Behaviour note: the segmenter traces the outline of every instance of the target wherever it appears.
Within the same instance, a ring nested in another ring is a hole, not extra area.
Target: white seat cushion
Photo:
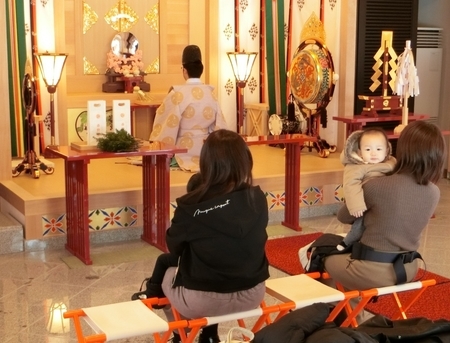
[[[344,300],[345,298],[344,293],[334,288],[328,286],[304,274],[266,280],[266,292],[272,296],[282,301],[287,302],[292,301],[296,303],[296,308],[301,308],[319,302],[327,303]]]
[[[169,327],[168,323],[151,310],[141,301],[130,301],[88,308],[82,308],[87,317],[82,317],[93,329],[97,333],[102,333],[106,334],[108,340],[112,340],[167,331]]]

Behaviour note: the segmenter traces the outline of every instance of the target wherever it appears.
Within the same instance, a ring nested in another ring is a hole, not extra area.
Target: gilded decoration
[[[306,22],[301,32],[300,41],[303,42],[309,39],[313,39],[321,43],[321,44],[325,44],[326,39],[326,35],[323,24],[314,12],[313,12]]]
[[[83,66],[84,74],[89,75],[98,75],[99,73],[99,71],[95,65],[94,65],[89,61],[88,61],[86,57],[83,57]]]
[[[144,71],[146,74],[157,73],[159,72],[159,67],[160,63],[159,58],[157,58],[150,64],[146,67]]]
[[[78,26],[79,33],[83,32],[82,39],[82,50],[79,57],[84,75],[105,74],[109,71],[107,53],[111,48],[120,57],[128,58],[138,50],[143,53],[140,57],[143,64],[139,69],[143,78],[148,73],[155,74],[160,72],[160,64],[159,55],[160,51],[159,16],[159,0],[83,0],[79,2],[77,12],[83,19]],[[127,46],[125,40],[120,51],[116,50],[118,40],[117,35],[127,34],[135,39],[132,46]],[[127,61],[123,65],[131,63],[134,61]],[[131,68],[130,73],[135,74],[132,70],[138,68]],[[93,45],[97,48],[92,49]]]
[[[121,32],[125,32],[130,31],[132,27],[136,24],[139,18],[137,14],[124,0],[120,0],[117,4],[112,7],[105,15],[104,20],[116,31]]]
[[[379,49],[374,56],[375,63],[372,68],[375,71],[371,78],[373,82],[369,88],[373,93],[381,84],[379,78],[382,74],[381,68],[383,65],[385,50],[387,50],[390,59],[388,63],[390,67],[389,75],[390,77],[389,86],[394,89],[397,67],[396,61],[397,59],[397,55],[392,45],[393,37],[393,31],[382,31],[381,44]]]
[[[83,2],[83,34],[86,34],[89,30],[98,20],[98,16],[96,12],[84,1]]]
[[[158,4],[156,4],[150,9],[144,17],[144,20],[150,27],[155,33],[159,34],[159,8]]]

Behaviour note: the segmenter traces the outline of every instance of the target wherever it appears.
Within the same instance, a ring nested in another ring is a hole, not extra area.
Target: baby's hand
[[[352,212],[351,215],[357,218],[361,217],[362,216],[364,211],[360,210],[361,211]]]

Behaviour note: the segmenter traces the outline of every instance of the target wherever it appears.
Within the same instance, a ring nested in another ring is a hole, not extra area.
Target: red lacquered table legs
[[[142,239],[160,249],[166,252],[165,234],[170,222],[170,162],[171,156],[163,155],[153,155],[151,156],[143,156],[143,232]],[[89,230],[88,172],[88,161],[84,160],[76,160],[74,161],[66,161],[66,180],[65,178],[66,194],[67,236],[66,249],[81,260],[87,265],[93,264],[90,255]]]
[[[89,235],[88,181],[87,167],[89,162],[85,160],[67,161],[66,159],[65,165],[66,175],[65,179],[66,195],[66,211],[67,233],[67,238],[66,249],[81,260],[87,265],[93,264],[90,255]]]
[[[301,231],[301,228],[299,224],[299,212],[300,206],[299,202],[300,190],[300,152],[301,148],[299,143],[294,143],[290,144],[286,144],[285,157],[285,218],[282,224],[287,227],[297,231]]]
[[[166,231],[170,224],[169,216],[170,212],[170,162],[171,156],[163,155],[158,155],[154,156],[143,156],[143,234],[141,238],[148,243],[153,245],[163,251],[167,251],[165,239]]]

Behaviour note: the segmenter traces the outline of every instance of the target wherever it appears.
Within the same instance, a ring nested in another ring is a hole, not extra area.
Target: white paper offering
[[[113,131],[119,130],[123,129],[131,135],[131,130],[130,107],[130,100],[113,100]]]
[[[87,145],[97,146],[97,139],[107,132],[106,127],[106,101],[102,100],[97,100],[93,101],[87,101]]]

